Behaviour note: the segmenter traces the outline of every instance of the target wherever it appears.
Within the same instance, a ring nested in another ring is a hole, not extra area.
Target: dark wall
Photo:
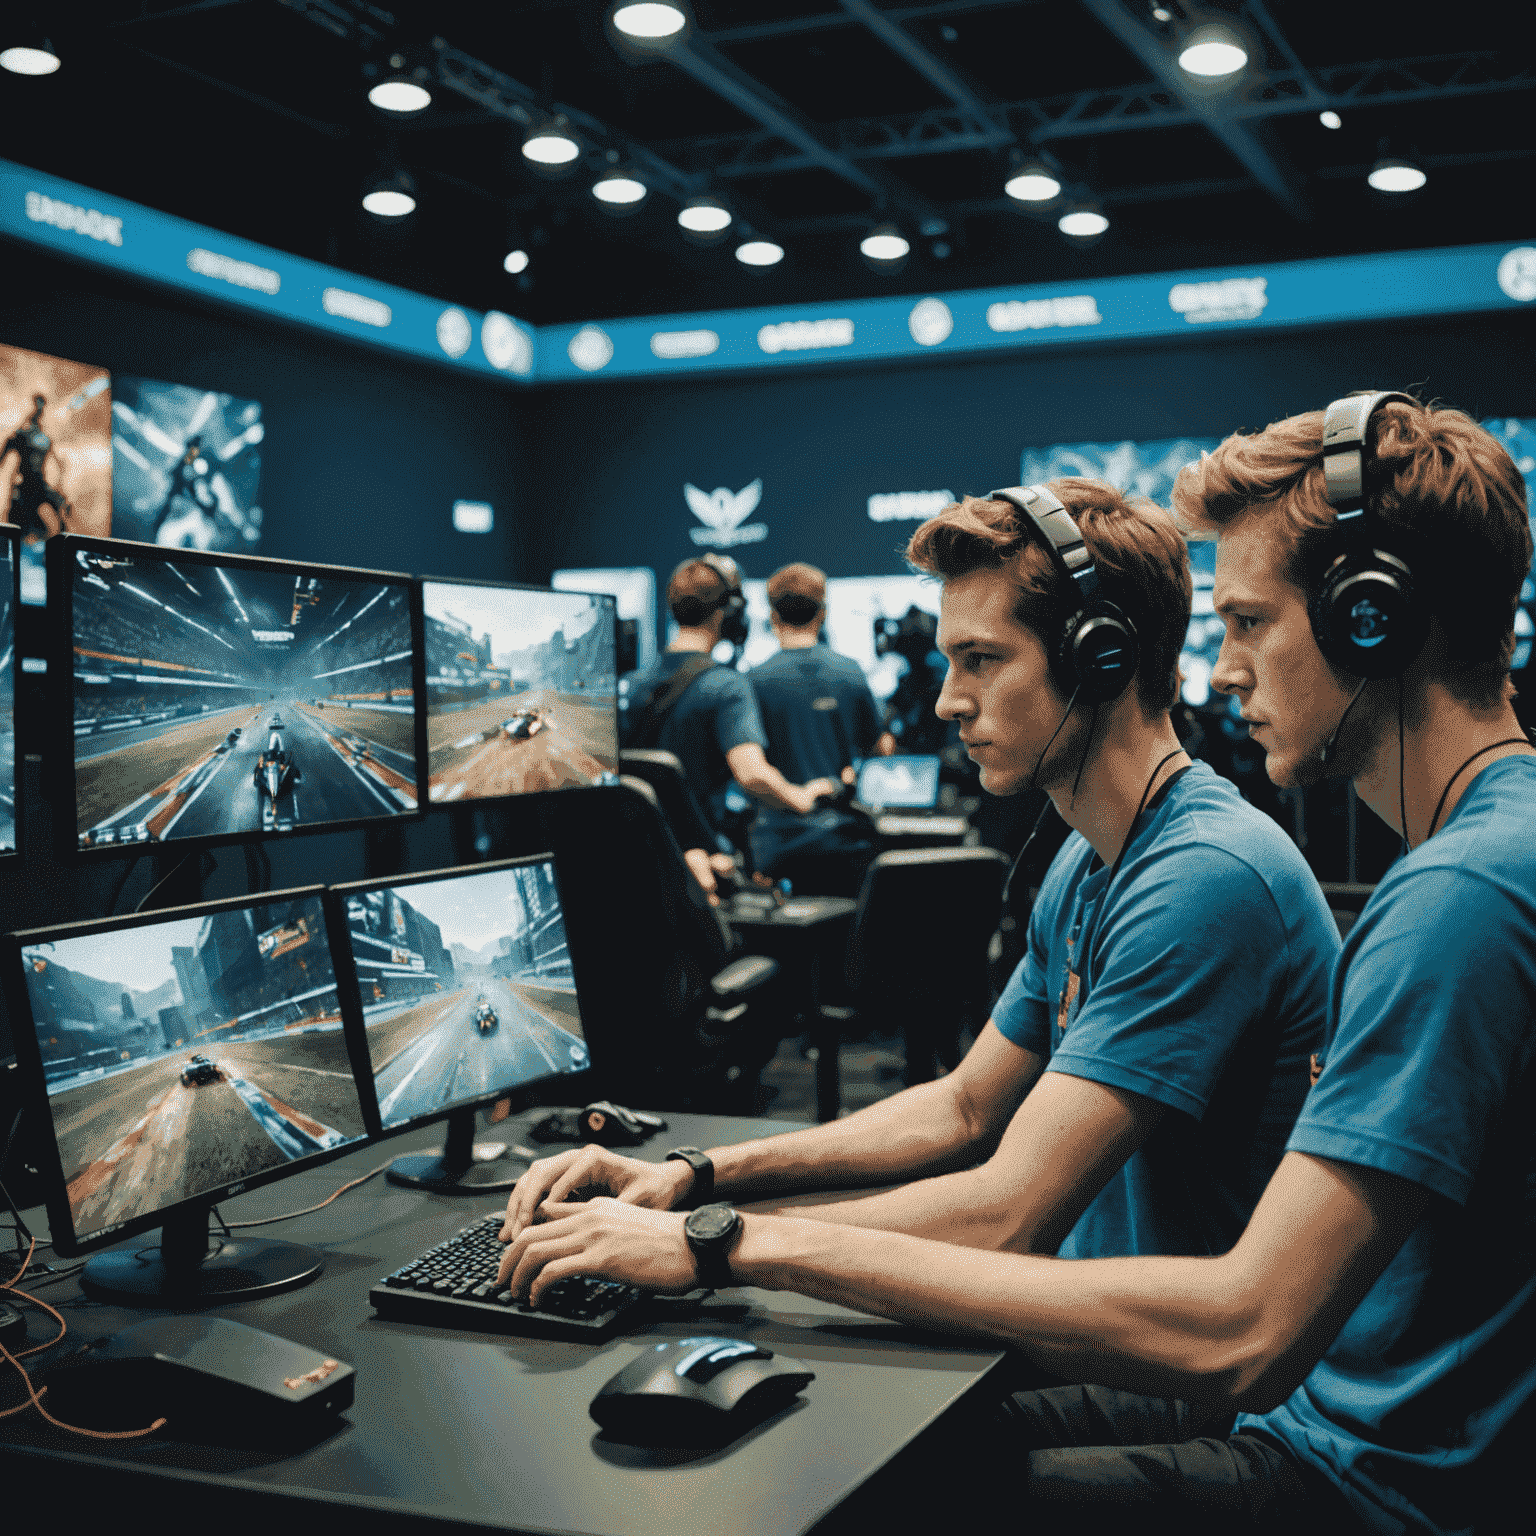
[[[258,554],[426,574],[529,579],[524,532],[531,502],[524,402],[511,389],[285,326],[253,324],[247,315],[190,305],[170,293],[5,244],[0,342],[141,376],[260,400],[263,410],[261,502],[266,522]],[[488,535],[457,534],[451,526],[451,505],[457,499],[490,501],[496,508],[496,528]]]
[[[688,530],[701,526],[684,501],[683,484],[737,491],[761,476],[763,500],[750,519],[767,525],[766,540],[732,549],[749,576],[765,576],[785,561],[806,558],[836,576],[902,572],[900,549],[915,523],[870,521],[866,505],[870,493],[945,489],[978,492],[1017,481],[1024,446],[1223,435],[1310,408],[1358,386],[1415,387],[1475,415],[1536,414],[1536,384],[1530,369],[1536,314],[1503,314],[1327,330],[1224,337],[1203,335],[1156,347],[1063,349],[1010,358],[678,383],[590,383],[540,394],[531,403],[537,495],[546,516],[532,520],[538,578],[561,566],[650,565],[663,581],[673,565],[696,550]]]

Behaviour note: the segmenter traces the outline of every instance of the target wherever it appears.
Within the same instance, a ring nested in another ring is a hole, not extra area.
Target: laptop
[[[877,832],[886,837],[918,835],[944,838],[963,837],[969,825],[963,816],[937,813],[940,784],[940,758],[936,755],[899,755],[866,759],[860,767],[855,792],[856,801],[874,812]]]

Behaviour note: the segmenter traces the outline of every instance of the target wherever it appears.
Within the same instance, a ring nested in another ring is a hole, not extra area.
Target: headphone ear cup
[[[1320,584],[1308,595],[1308,611],[1313,634],[1325,658],[1337,668],[1362,678],[1377,679],[1399,675],[1416,657],[1428,637],[1429,614],[1417,598],[1411,572],[1403,561],[1386,551],[1374,548],[1343,555],[1330,567]]]
[[[1066,621],[1056,653],[1058,684],[1065,683],[1067,698],[1074,690],[1084,702],[1105,704],[1121,696],[1136,674],[1139,658],[1139,643],[1134,626],[1115,604],[1096,602],[1075,613]]]

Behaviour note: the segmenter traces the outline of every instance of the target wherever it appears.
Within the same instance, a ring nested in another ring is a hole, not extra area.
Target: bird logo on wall
[[[690,528],[690,536],[696,545],[721,548],[762,541],[769,531],[765,524],[744,522],[758,506],[762,497],[763,481],[758,478],[738,492],[719,486],[712,492],[706,492],[691,483],[684,484],[684,495],[690,509],[705,526]]]

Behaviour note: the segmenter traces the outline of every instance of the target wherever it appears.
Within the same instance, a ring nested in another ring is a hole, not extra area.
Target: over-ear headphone
[[[1120,696],[1135,675],[1140,652],[1135,626],[1118,605],[1101,595],[1098,574],[1090,551],[1078,527],[1060,500],[1047,487],[1038,484],[991,491],[989,499],[1006,501],[1016,509],[1061,574],[1067,577],[1077,600],[1053,640],[1047,640],[1051,671],[1064,698],[1074,695],[1088,703],[1106,703]]]
[[[1332,402],[1325,413],[1323,439],[1325,494],[1334,511],[1334,523],[1317,570],[1308,580],[1308,612],[1314,638],[1325,657],[1338,668],[1364,679],[1398,676],[1412,661],[1427,639],[1430,614],[1418,592],[1404,542],[1383,525],[1365,491],[1369,422],[1380,406],[1393,400],[1418,405],[1411,396],[1394,391],[1354,394]]]
[[[721,638],[733,645],[744,645],[749,635],[746,600],[744,595],[742,573],[736,562],[728,556],[707,552],[680,563],[674,574],[674,578],[690,565],[701,564],[706,566],[721,580],[722,588],[718,596],[703,609],[704,618],[718,609],[723,613]]]

